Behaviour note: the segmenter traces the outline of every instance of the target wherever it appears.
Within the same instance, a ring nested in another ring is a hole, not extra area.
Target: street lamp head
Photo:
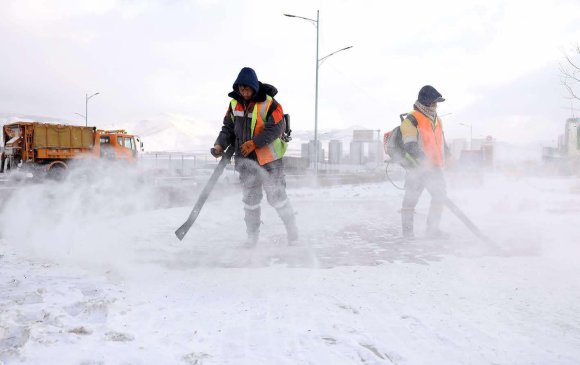
[[[320,64],[325,60],[330,57],[342,51],[348,50],[349,49],[354,47],[352,46],[347,46],[349,47],[345,47],[329,54],[324,57],[323,57],[318,60],[319,64]]]
[[[295,15],[289,14],[285,14],[285,13],[282,15],[293,18],[298,18],[309,21],[310,22],[316,24],[318,23],[318,20],[316,20],[309,18]]]
[[[100,94],[100,92],[97,92],[93,94],[89,96],[90,95],[86,94],[86,99],[87,101],[93,97]]]

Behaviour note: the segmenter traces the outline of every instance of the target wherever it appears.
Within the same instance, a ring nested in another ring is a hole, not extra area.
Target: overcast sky
[[[580,40],[580,0],[395,1],[277,1],[257,0],[235,1],[192,0],[138,1],[110,0],[81,1],[1,0],[0,5],[0,113],[17,113],[60,118],[82,124],[84,120],[73,113],[85,113],[85,93],[101,93],[89,101],[89,119],[98,126],[114,123],[122,127],[123,121],[187,119],[195,120],[201,134],[219,130],[228,102],[227,95],[241,66],[254,67],[261,81],[273,84],[279,89],[278,100],[291,115],[294,129],[306,130],[314,128],[316,27],[306,21],[281,15],[287,13],[313,18],[320,9],[320,57],[347,46],[355,46],[331,57],[321,64],[319,78],[319,130],[355,126],[386,130],[395,126],[400,113],[409,111],[422,85],[434,85],[448,100],[440,105],[440,114],[453,113],[443,118],[448,137],[467,137],[468,129],[458,123],[472,124],[474,138],[491,135],[500,140],[518,143],[556,139],[570,113],[570,103],[560,82],[559,64]]]

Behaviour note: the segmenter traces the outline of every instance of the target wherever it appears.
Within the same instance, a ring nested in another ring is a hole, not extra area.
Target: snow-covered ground
[[[387,182],[326,187],[297,187],[299,182],[289,178],[289,194],[298,213],[301,239],[299,247],[286,246],[282,224],[272,208],[263,201],[263,237],[256,248],[242,248],[245,230],[239,187],[224,182],[215,189],[191,231],[181,243],[173,234],[189,214],[193,200],[178,202],[168,209],[162,203],[167,197],[135,176],[124,178],[110,171],[99,178],[72,177],[66,183],[31,186],[15,191],[2,205],[0,227],[0,364],[460,364],[580,364],[580,180],[565,178],[529,178],[488,174],[482,184],[469,184],[464,176],[449,176],[450,196],[495,243],[479,242],[461,222],[447,211],[442,228],[453,235],[446,241],[419,240],[409,243],[399,242],[401,192]],[[417,232],[422,232],[429,199],[425,194],[418,207]]]

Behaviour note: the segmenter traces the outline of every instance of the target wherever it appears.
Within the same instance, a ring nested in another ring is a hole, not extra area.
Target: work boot
[[[288,245],[296,245],[298,242],[298,229],[296,224],[295,213],[289,201],[282,207],[277,209],[277,211],[285,226],[287,234]]]
[[[402,221],[402,232],[403,238],[411,240],[415,238],[414,233],[414,209],[407,209],[403,208],[401,211]]]
[[[256,245],[259,239],[259,229],[261,222],[260,218],[261,216],[261,208],[258,206],[257,208],[253,209],[244,208],[245,215],[244,219],[246,224],[246,229],[248,236],[244,244],[247,247],[252,247]]]

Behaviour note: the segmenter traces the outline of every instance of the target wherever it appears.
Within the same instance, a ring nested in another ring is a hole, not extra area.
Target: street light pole
[[[288,14],[283,14],[284,16],[303,19],[315,24],[316,26],[316,65],[315,88],[315,117],[314,136],[315,160],[314,165],[315,175],[318,175],[318,162],[319,158],[318,137],[318,95],[319,73],[319,67],[322,62],[329,57],[339,52],[352,48],[352,46],[346,47],[331,53],[324,57],[319,58],[319,10],[317,10],[317,15],[316,20],[300,16]]]
[[[318,88],[319,66],[319,10],[317,10],[316,27],[316,64],[315,87],[315,124],[314,131],[315,165],[314,163],[315,171],[315,175],[318,175],[319,150],[318,141]]]
[[[463,123],[459,123],[459,124],[464,126],[469,127],[470,133],[469,146],[469,150],[473,149],[472,148],[472,124]]]
[[[99,93],[98,91],[97,93],[95,93],[90,96],[87,95],[89,94],[84,94],[86,95],[85,110],[85,126],[88,126],[88,101],[93,97],[100,94]]]

